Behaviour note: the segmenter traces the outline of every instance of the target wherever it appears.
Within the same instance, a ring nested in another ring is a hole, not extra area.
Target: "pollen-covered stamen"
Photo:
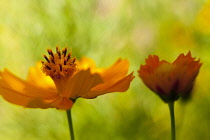
[[[65,57],[67,52],[67,48],[64,48],[62,51],[62,55]]]
[[[72,62],[75,63],[76,59],[77,58],[73,58]]]
[[[50,70],[52,69],[48,66],[45,67]]]
[[[44,57],[49,64],[50,62],[46,55],[44,55]]]
[[[49,55],[53,57],[51,58],[54,58],[54,55],[51,49],[49,49],[47,50]]]
[[[61,72],[62,70],[62,64],[59,64],[60,70]]]
[[[61,53],[58,47],[56,47],[56,51],[59,57],[60,60],[61,58]]]
[[[65,58],[64,60],[64,65],[66,65],[67,64],[67,60]]]
[[[71,54],[70,52],[67,56],[67,61],[71,58]]]
[[[55,62],[53,57],[51,57],[51,62],[55,64]]]
[[[67,56],[67,48],[64,48],[62,51],[62,55],[58,47],[56,47],[56,53],[53,53],[51,49],[47,49],[49,56],[48,58],[45,54],[44,57],[46,60],[46,62],[42,62],[43,66],[42,69],[45,74],[51,76],[51,78],[56,79],[64,78],[68,78],[70,76],[76,71],[77,71],[77,65],[75,64],[76,58],[71,58],[71,51]]]

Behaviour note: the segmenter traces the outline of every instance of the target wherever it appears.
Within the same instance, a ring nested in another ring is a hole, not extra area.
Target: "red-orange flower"
[[[100,95],[111,92],[122,92],[126,91],[129,87],[130,83],[134,78],[133,73],[127,75],[129,64],[127,60],[123,60],[119,59],[114,65],[109,68],[98,68],[91,66],[89,62],[80,62],[71,56],[71,52],[67,54],[67,50],[65,47],[61,52],[57,46],[56,53],[53,53],[51,49],[48,50],[49,56],[43,55],[47,62],[37,63],[36,67],[30,68],[27,80],[23,80],[19,78],[10,72],[6,69],[0,73],[0,94],[3,98],[12,103],[26,107],[33,108],[54,108],[63,109],[67,110],[71,108],[76,99],[80,97],[85,98],[94,98]]]
[[[160,61],[158,56],[154,55],[149,55],[149,56],[146,60],[146,64],[140,66],[139,75],[142,80],[149,88],[160,96],[165,102],[169,102],[177,100],[180,96],[183,97],[188,97],[190,94],[194,85],[194,83],[195,79],[199,72],[199,70],[202,64],[201,64],[199,60],[195,61],[195,58],[191,57],[191,53],[189,51],[187,55],[181,54],[178,57],[173,63],[170,63],[164,60]]]

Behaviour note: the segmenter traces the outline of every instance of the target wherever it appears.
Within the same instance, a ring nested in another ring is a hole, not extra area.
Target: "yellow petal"
[[[54,82],[53,81],[50,76],[45,76],[47,75],[43,73],[41,69],[42,67],[42,63],[40,62],[38,62],[35,67],[31,67],[29,70],[29,75],[28,73],[27,81],[29,81],[29,82],[34,84],[40,87],[47,88],[55,88]]]
[[[81,60],[76,62],[78,66],[79,69],[82,70],[86,70],[90,68],[91,72],[94,73],[99,73],[103,71],[105,69],[103,68],[97,68],[94,61],[92,59],[85,57],[84,56]]]
[[[79,62],[77,59],[76,63],[78,64],[79,68],[85,70],[89,68],[96,68],[95,63],[92,59],[85,57],[83,57]]]

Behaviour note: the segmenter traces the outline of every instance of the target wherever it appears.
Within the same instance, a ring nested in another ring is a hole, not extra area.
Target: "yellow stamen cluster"
[[[46,60],[46,62],[42,62],[43,66],[42,69],[43,73],[44,73],[54,79],[59,79],[65,77],[67,78],[68,77],[72,75],[77,69],[77,65],[75,64],[76,58],[72,58],[71,53],[70,51],[67,56],[67,48],[64,48],[62,51],[62,53],[57,46],[56,49],[56,53],[53,53],[51,49],[47,49],[49,56],[48,58],[45,54],[44,57]]]

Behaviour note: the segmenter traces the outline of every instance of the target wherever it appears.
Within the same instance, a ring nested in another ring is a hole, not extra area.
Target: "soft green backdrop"
[[[138,76],[137,71],[148,55],[153,54],[159,55],[161,59],[167,60],[171,62],[181,53],[186,53],[190,50],[193,56],[199,58],[203,64],[197,78],[192,98],[187,102],[178,101],[175,105],[177,136],[177,140],[210,140],[210,96],[209,92],[210,84],[210,58],[209,54],[210,48],[210,5],[204,0],[178,0],[176,1],[160,0],[70,0],[7,0],[0,0],[0,69],[6,67],[21,78],[26,78],[29,67],[34,65],[37,61],[42,60],[47,48],[51,48],[54,50],[56,45],[63,47],[67,46],[72,49],[74,55],[78,58],[85,56],[89,57],[95,60],[98,66],[103,67],[107,67],[114,63],[119,57],[125,58],[130,61],[130,72],[133,70],[136,77],[131,84],[130,89],[124,93],[113,93],[102,96],[92,100],[78,99],[72,110],[76,140],[168,140],[170,137],[170,124],[168,106],[164,103],[142,83]],[[69,139],[69,135],[66,115],[64,111],[53,109],[29,109],[14,105],[7,102],[0,98],[0,140],[62,140]]]

